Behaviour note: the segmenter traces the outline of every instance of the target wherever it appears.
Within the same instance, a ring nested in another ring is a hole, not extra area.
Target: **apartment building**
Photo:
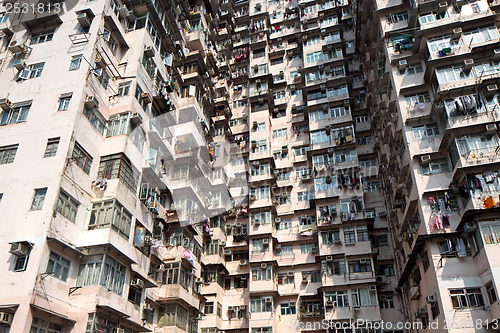
[[[368,97],[372,118],[372,124],[377,134],[377,149],[383,190],[388,206],[390,225],[395,240],[395,264],[406,320],[421,323],[420,332],[476,332],[497,331],[496,322],[499,317],[498,306],[498,265],[495,256],[498,252],[496,233],[498,223],[498,112],[499,62],[498,1],[389,1],[365,2],[363,27],[360,31],[361,49],[370,68],[366,70]]]
[[[260,1],[97,0],[75,2],[4,2],[0,9],[1,50],[0,115],[0,210],[2,214],[0,237],[1,277],[0,332],[49,332],[124,333],[145,332],[260,333],[294,331],[377,332],[381,329],[359,325],[357,331],[348,325],[357,321],[394,324],[384,332],[404,332],[396,326],[414,306],[396,288],[409,274],[401,263],[394,267],[394,254],[401,256],[401,237],[391,237],[396,211],[380,179],[379,160],[384,160],[377,138],[371,124],[382,117],[374,116],[373,92],[365,86],[373,74],[366,63],[363,23],[363,5],[353,1]],[[473,220],[475,210],[471,207],[467,218]],[[494,23],[493,14],[480,14]],[[400,188],[393,195],[405,194]]]

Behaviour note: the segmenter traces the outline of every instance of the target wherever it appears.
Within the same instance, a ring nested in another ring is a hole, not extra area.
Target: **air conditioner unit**
[[[453,29],[451,37],[452,40],[455,40],[459,39],[462,34],[462,28],[457,28]]]
[[[369,285],[369,290],[372,291],[376,291],[376,289],[377,289],[375,285],[371,285],[370,287]]]
[[[269,244],[269,239],[267,238],[265,238],[261,241],[263,241],[263,244]]]
[[[500,60],[500,49],[494,49],[493,56],[493,60],[498,60],[496,61]]]
[[[154,50],[153,46],[146,46],[144,50],[144,54],[147,58],[151,58],[154,57],[155,53],[155,48]]]
[[[12,314],[4,312],[0,312],[0,323],[11,324],[12,320]]]
[[[333,261],[333,256],[327,256],[326,259],[326,261]]]
[[[14,242],[16,243],[12,243],[9,252],[14,255],[20,257],[28,255],[30,251],[30,249],[25,243],[19,242]]]
[[[6,111],[10,110],[11,109],[13,105],[11,101],[6,98],[2,98],[1,100],[0,98],[0,108]]]
[[[440,2],[438,5],[438,12],[440,13],[444,13],[449,6],[447,2]]]
[[[474,60],[472,59],[467,59],[465,60],[464,61],[464,65],[463,70],[468,72],[469,71],[471,70],[473,65],[474,65]]]
[[[476,230],[477,230],[477,225],[473,224],[475,223],[468,222],[464,224],[464,231],[467,232],[472,232]]]
[[[152,101],[151,97],[149,93],[142,93],[142,95],[141,96],[144,102],[149,104],[149,103],[153,102]]]
[[[398,63],[398,68],[400,71],[404,71],[407,67],[407,60],[400,60]]]
[[[85,105],[90,108],[93,109],[98,108],[99,106],[99,102],[96,97],[92,96],[87,96],[85,101]]]
[[[497,130],[497,128],[496,124],[487,124],[486,127],[485,134],[488,135],[493,135]]]
[[[435,295],[430,295],[426,297],[426,302],[429,303],[433,303],[437,302],[437,296]]]
[[[498,92],[498,86],[495,84],[491,84],[493,85],[489,85],[486,87],[486,91],[485,94],[490,96],[493,95]]]
[[[240,265],[244,266],[248,264],[248,260],[240,260]]]
[[[266,303],[272,303],[272,299],[273,301],[272,297],[266,297],[265,300]]]
[[[89,28],[91,24],[91,20],[86,12],[81,12],[77,14],[77,19],[81,27],[85,28]]]
[[[140,288],[142,289],[144,286],[144,281],[140,279],[136,278],[132,279],[131,278],[130,286]]]
[[[424,165],[424,166],[429,164],[431,160],[431,156],[429,155],[423,155],[422,157],[421,155],[420,164],[423,165]]]
[[[422,315],[427,313],[427,308],[425,307],[420,307],[422,308],[418,308],[417,311],[417,315]]]
[[[263,263],[261,265],[261,269],[267,269],[267,264]]]
[[[26,68],[26,62],[22,59],[16,59],[13,64],[14,67],[19,71],[20,71]]]
[[[92,70],[92,72],[95,76],[100,77],[101,77],[103,72],[103,68],[96,68]]]
[[[132,113],[130,117],[130,122],[134,124],[139,124],[143,122],[142,116],[137,112],[133,113]]]
[[[9,44],[8,49],[11,53],[15,54],[19,53],[24,52],[28,49],[27,48],[23,39],[16,39],[18,40],[11,41]]]

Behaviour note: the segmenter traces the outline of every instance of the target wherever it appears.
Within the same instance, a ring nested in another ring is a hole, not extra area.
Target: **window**
[[[252,195],[254,196],[256,200],[263,199],[268,199],[270,196],[270,187],[268,186],[263,186],[261,187],[255,188],[251,188],[250,191],[250,195]]]
[[[382,300],[382,297],[379,303],[380,304],[380,308],[384,309],[393,308],[394,308],[394,301],[393,296],[385,296]]]
[[[213,314],[214,312],[214,303],[212,302],[206,302],[204,308],[204,314]]]
[[[375,306],[378,302],[376,294],[376,291],[372,290],[370,290],[367,288],[356,288],[351,290],[352,306],[357,307],[371,306]]]
[[[387,20],[389,24],[392,24],[403,21],[407,21],[409,17],[408,14],[409,13],[405,11],[403,12],[398,13],[394,14],[391,14],[387,15]]]
[[[48,139],[46,149],[44,154],[44,158],[48,157],[52,157],[55,156],[57,151],[60,139],[61,138],[50,138],[52,139]]]
[[[303,281],[306,279],[309,281],[314,283],[321,282],[321,275],[319,270],[315,271],[302,271],[302,279]]]
[[[344,240],[346,244],[351,244],[356,242],[355,234],[355,230],[354,226],[350,226],[348,227],[344,227]]]
[[[363,226],[357,226],[356,229],[357,234],[358,242],[368,241],[369,239],[368,234],[368,230],[366,225],[361,225]]]
[[[433,136],[439,135],[439,129],[437,123],[432,123],[434,124],[430,124],[418,126],[413,127],[413,135],[416,140]]]
[[[484,306],[483,296],[481,292],[480,288],[466,288],[464,289],[450,289],[450,294],[452,302],[453,308],[469,308],[480,307]]]
[[[82,55],[77,55],[72,57],[69,68],[70,71],[77,70],[80,68],[81,63],[82,59]]]
[[[412,75],[417,73],[421,73],[423,72],[423,68],[421,64],[422,63],[417,63],[413,64],[409,64],[406,68],[401,74],[404,75]]]
[[[14,145],[0,147],[0,165],[3,164],[13,163],[17,152],[18,147],[18,143]]]
[[[123,154],[116,154],[102,157],[100,161],[98,174],[98,178],[114,179],[118,178],[124,184],[133,192],[135,193],[137,186],[137,177],[132,168],[132,166],[128,158]]]
[[[323,274],[328,275],[344,275],[346,272],[346,263],[344,258],[335,258],[332,260],[323,260],[322,263],[322,268]]]
[[[58,107],[57,111],[64,111],[69,109],[69,107],[72,95],[70,94],[68,95],[64,95],[60,97],[58,103]]]
[[[336,290],[338,291],[329,292],[325,292],[325,301],[328,302],[333,302],[333,306],[336,307],[349,307],[349,298],[348,291],[346,290]]]
[[[48,31],[47,31],[35,33],[32,34],[30,45],[33,45],[42,43],[50,41],[53,39],[54,31],[56,30],[50,30]]]
[[[355,273],[372,272],[371,259],[360,259],[358,260],[349,261],[348,263],[349,273]]]
[[[26,122],[27,118],[31,106],[31,102],[27,104],[17,105],[7,111],[5,109],[2,113],[2,117],[0,123],[0,125],[16,124],[17,123]]]
[[[431,304],[431,308],[432,320],[436,319],[439,314],[440,314],[439,303],[437,302],[435,302]]]
[[[106,125],[107,127],[106,121],[104,118],[97,109],[91,109],[86,106],[85,105],[83,112],[83,113],[89,121],[94,128],[102,135],[104,135],[106,130]]]
[[[292,228],[292,223],[291,219],[287,219],[281,218],[280,222],[277,222],[276,225],[276,229],[279,230],[284,230]]]
[[[424,271],[425,273],[430,266],[430,264],[429,255],[427,251],[424,251],[422,255],[422,260]]]
[[[126,267],[111,257],[107,254],[86,256],[82,259],[79,267],[76,285],[79,286],[85,286],[100,285],[106,288],[116,294],[122,295],[126,272]]]
[[[69,220],[74,223],[76,219],[77,210],[79,205],[77,201],[73,199],[73,198],[63,191],[61,190],[59,194],[58,201],[55,210],[63,216]]]
[[[273,268],[271,264],[263,264],[260,266],[252,267],[252,281],[273,280],[274,276],[273,272]]]
[[[445,257],[464,257],[471,254],[471,251],[467,239],[457,238],[452,238],[454,239],[449,239],[438,243],[440,252],[441,255]]]
[[[69,273],[70,269],[71,261],[56,253],[51,250],[49,257],[48,263],[47,265],[46,272],[50,274],[54,277],[66,283]]]
[[[273,297],[269,296],[269,297],[265,296],[261,296],[259,297],[253,297],[251,298],[250,307],[250,312],[254,313],[257,312],[272,312],[273,310]]]
[[[41,188],[39,189],[35,189],[35,191],[32,202],[31,209],[32,210],[41,210],[43,206],[44,201],[47,190],[47,188]]]
[[[307,191],[303,192],[299,192],[297,193],[298,197],[298,201],[304,201],[313,200],[314,198],[314,192],[312,191]]]
[[[301,244],[300,249],[301,247],[301,254],[310,254],[314,252],[314,250],[317,250],[317,248],[316,244],[312,243],[308,244]]]
[[[118,88],[117,93],[120,96],[128,96],[130,91],[130,82],[128,83],[120,84]]]
[[[27,266],[28,258],[27,256],[21,256],[15,258],[14,267],[13,271],[16,272],[25,271]]]
[[[17,79],[20,80],[24,80],[41,77],[42,72],[44,67],[44,63],[36,63],[38,64],[33,64],[22,70],[18,73],[18,75]]]
[[[441,84],[473,78],[473,71],[465,72],[461,66],[450,66],[448,67],[436,68],[436,76],[439,84]]]
[[[273,130],[273,138],[287,137],[287,130],[286,128],[282,128],[282,129]]]
[[[90,174],[90,169],[93,159],[90,155],[91,154],[87,153],[85,149],[76,142],[75,143],[74,148],[72,154],[72,158],[75,162],[77,166],[81,168],[86,174]]]
[[[268,252],[269,250],[269,240],[267,239],[254,239],[252,243],[252,252],[257,253]],[[267,243],[264,242],[267,241]]]
[[[63,329],[61,325],[53,323],[50,322],[36,317],[33,317],[30,333],[62,333]]]
[[[217,304],[217,316],[222,317],[222,306],[218,301]]]
[[[340,243],[340,230],[338,229],[333,229],[335,230],[325,231],[321,232],[322,242],[324,244],[331,244]]]
[[[498,300],[495,288],[492,282],[493,281],[491,281],[487,283],[485,287],[486,289],[486,293],[487,293],[490,305],[494,303]]]
[[[442,160],[438,160],[432,161],[429,165],[423,166],[421,166],[421,170],[422,174],[426,175],[433,174],[441,173],[450,171],[450,168],[447,159],[440,159]]]
[[[293,255],[293,246],[291,245],[283,245],[282,244],[281,249],[277,250],[276,253],[277,256],[282,256]]]
[[[107,228],[110,228],[116,231],[121,235],[128,239],[130,232],[132,218],[132,214],[125,209],[117,200],[108,200],[101,202],[93,203],[88,230]]]
[[[8,18],[8,14],[7,12],[3,12],[1,13],[0,14],[0,24],[7,22]]]
[[[296,313],[296,308],[294,303],[281,303],[280,305],[281,311],[281,315],[295,315]]]
[[[142,293],[142,289],[139,285],[133,284],[132,283],[132,279],[138,279],[138,277],[132,277],[129,287],[128,300],[137,306],[141,306]]]
[[[490,225],[481,225],[480,228],[481,234],[483,238],[483,240],[485,244],[499,244],[500,242],[500,224],[494,224]]]

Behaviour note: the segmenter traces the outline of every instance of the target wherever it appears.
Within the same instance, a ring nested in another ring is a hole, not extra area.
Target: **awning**
[[[43,16],[41,17],[26,21],[25,21],[21,23],[27,30],[31,30],[35,28],[42,27],[40,28],[56,26],[62,24],[62,21],[59,15],[55,14],[53,15]]]
[[[70,245],[55,237],[49,236],[47,236],[47,242],[49,243],[53,243],[57,244],[65,249],[69,249],[75,253],[79,255],[85,255],[85,253]]]
[[[72,319],[71,319],[67,316],[44,308],[40,306],[34,304],[30,304],[30,306],[34,312],[39,311],[43,312],[49,315],[58,317],[64,320],[68,321],[72,323],[76,323],[76,321]]]
[[[12,314],[14,314],[19,306],[19,304],[2,304],[4,305],[0,305],[0,312],[4,312]]]

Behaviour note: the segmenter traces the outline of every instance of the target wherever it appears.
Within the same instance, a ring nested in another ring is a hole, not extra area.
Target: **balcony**
[[[198,308],[200,304],[199,298],[187,290],[179,284],[167,284],[159,286],[158,294],[158,298],[160,301],[171,300],[175,299],[184,301],[194,308]]]

